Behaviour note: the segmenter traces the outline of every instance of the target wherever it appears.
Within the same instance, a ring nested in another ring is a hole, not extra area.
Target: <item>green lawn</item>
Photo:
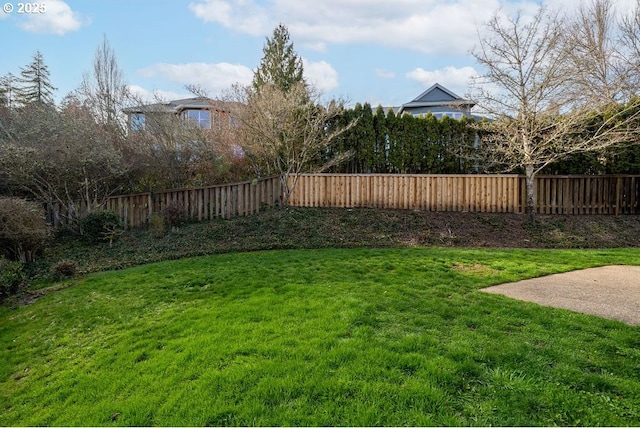
[[[640,264],[640,250],[486,250],[409,248],[401,249],[337,249],[275,251],[219,255],[158,263],[124,270],[97,273],[72,281],[73,285],[21,308],[0,307],[0,425],[555,425],[640,425],[640,328],[597,317],[542,307],[476,291],[485,286],[551,273],[608,264]]]

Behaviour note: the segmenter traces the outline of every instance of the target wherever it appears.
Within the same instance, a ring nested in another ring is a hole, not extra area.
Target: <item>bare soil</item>
[[[524,214],[451,213],[406,213],[398,215],[405,217],[404,222],[414,223],[416,227],[408,227],[406,239],[420,245],[440,245],[462,247],[499,247],[522,248],[601,248],[634,247],[640,246],[640,216],[611,216],[599,215],[567,216],[555,215],[537,216],[534,223],[529,222]]]
[[[299,237],[306,235],[311,241],[318,240],[319,247],[334,244],[374,246],[428,245],[462,247],[558,248],[608,248],[640,246],[640,216],[630,215],[613,216],[609,215],[538,215],[534,223],[529,222],[525,215],[504,213],[432,212],[397,210],[307,208],[276,210],[259,214],[255,221],[266,221],[272,225],[283,225],[271,229],[274,236],[282,237],[292,234]]]

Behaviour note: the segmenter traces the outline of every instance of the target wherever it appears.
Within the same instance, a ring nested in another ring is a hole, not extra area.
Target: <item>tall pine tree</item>
[[[284,92],[288,92],[294,84],[302,82],[306,84],[303,75],[303,65],[302,60],[294,50],[293,44],[290,40],[288,29],[283,24],[279,24],[274,30],[272,38],[268,38],[263,49],[263,57],[259,66],[254,73],[252,85],[255,92],[260,92],[261,88],[266,84],[274,85]]]
[[[50,105],[54,104],[53,93],[56,89],[50,82],[49,70],[45,63],[41,52],[37,51],[33,58],[32,62],[21,70],[21,77],[16,80],[21,85],[16,89],[17,100],[20,104],[25,105],[35,103],[45,104]]]

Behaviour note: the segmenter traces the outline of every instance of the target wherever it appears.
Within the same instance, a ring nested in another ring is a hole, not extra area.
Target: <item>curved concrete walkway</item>
[[[595,315],[624,322],[631,325],[640,325],[640,266],[605,266],[552,275],[489,287],[481,290],[488,293],[500,294],[517,299],[554,307],[567,309],[578,312]]]

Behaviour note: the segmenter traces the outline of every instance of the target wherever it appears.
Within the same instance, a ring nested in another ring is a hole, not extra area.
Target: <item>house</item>
[[[416,117],[426,115],[430,113],[439,119],[446,116],[455,119],[459,120],[465,117],[469,118],[482,119],[482,117],[472,114],[471,110],[476,104],[472,101],[464,99],[441,85],[436,83],[413,100],[393,110],[399,115],[406,114],[410,114]]]
[[[135,131],[140,131],[146,129],[151,118],[158,120],[164,117],[170,117],[169,115],[179,118],[184,122],[192,124],[200,128],[206,129],[210,129],[217,124],[219,126],[223,123],[228,123],[233,120],[230,111],[231,104],[226,102],[218,101],[203,97],[194,97],[171,101],[164,103],[157,103],[127,108],[122,111],[127,115],[128,129]]]

